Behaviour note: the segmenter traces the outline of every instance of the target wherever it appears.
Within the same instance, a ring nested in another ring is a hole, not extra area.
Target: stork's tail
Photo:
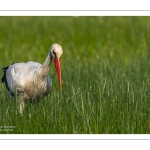
[[[9,67],[9,66],[2,68],[3,72],[4,72],[3,76],[1,80],[1,82],[6,82],[6,72]]]
[[[4,82],[9,93],[13,96],[14,96],[14,94],[10,92],[10,91],[7,81],[6,76],[6,72],[9,67],[9,66],[2,68],[3,72],[4,72],[3,76],[1,80],[2,84]]]
[[[6,72],[9,67],[9,66],[2,68],[3,72],[4,72],[3,76],[1,80],[1,82],[5,82],[7,84],[6,76]],[[16,63],[12,63],[11,65],[15,64]],[[7,85],[6,84],[6,86],[7,86]]]

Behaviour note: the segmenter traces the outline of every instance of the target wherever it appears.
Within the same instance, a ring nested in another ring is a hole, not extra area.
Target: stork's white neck
[[[42,80],[46,78],[49,72],[50,66],[52,59],[53,58],[49,55],[51,54],[49,53],[43,64],[42,64],[40,68],[38,68],[38,69],[35,76],[39,79],[38,80],[42,79]]]

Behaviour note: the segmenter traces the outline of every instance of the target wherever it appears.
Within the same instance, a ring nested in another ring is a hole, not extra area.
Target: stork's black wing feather
[[[10,91],[6,77],[6,72],[9,67],[9,66],[2,68],[3,72],[4,72],[3,76],[1,80],[2,84],[4,82],[8,91],[11,93],[12,96],[14,96],[13,92],[12,94]],[[14,63],[10,65],[16,64]]]
[[[9,66],[2,68],[3,72],[4,72],[3,76],[1,80],[1,82],[6,82],[6,72],[9,67]]]

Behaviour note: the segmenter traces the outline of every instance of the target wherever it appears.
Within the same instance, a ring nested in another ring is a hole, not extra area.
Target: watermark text
[[[0,132],[3,131],[12,131],[17,127],[13,126],[7,126],[3,125],[5,126],[0,126]]]

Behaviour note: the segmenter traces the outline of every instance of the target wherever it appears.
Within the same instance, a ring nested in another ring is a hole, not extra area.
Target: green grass
[[[51,93],[40,101],[38,105],[26,104],[24,114],[22,117],[17,110],[17,107],[14,101],[6,95],[4,84],[0,84],[0,126],[11,126],[16,127],[11,131],[0,131],[0,133],[44,133],[53,134],[62,133],[71,134],[75,133],[80,134],[88,133],[97,134],[141,134],[150,133],[150,57],[150,17],[0,17],[0,68],[10,65],[13,62],[26,62],[30,60],[36,61],[42,63],[45,59],[48,53],[50,46],[55,42],[60,44],[63,48],[64,52],[62,58],[62,68],[63,90],[60,91],[53,63],[50,69],[50,75],[53,81],[53,87]],[[0,71],[0,78],[4,74]]]

